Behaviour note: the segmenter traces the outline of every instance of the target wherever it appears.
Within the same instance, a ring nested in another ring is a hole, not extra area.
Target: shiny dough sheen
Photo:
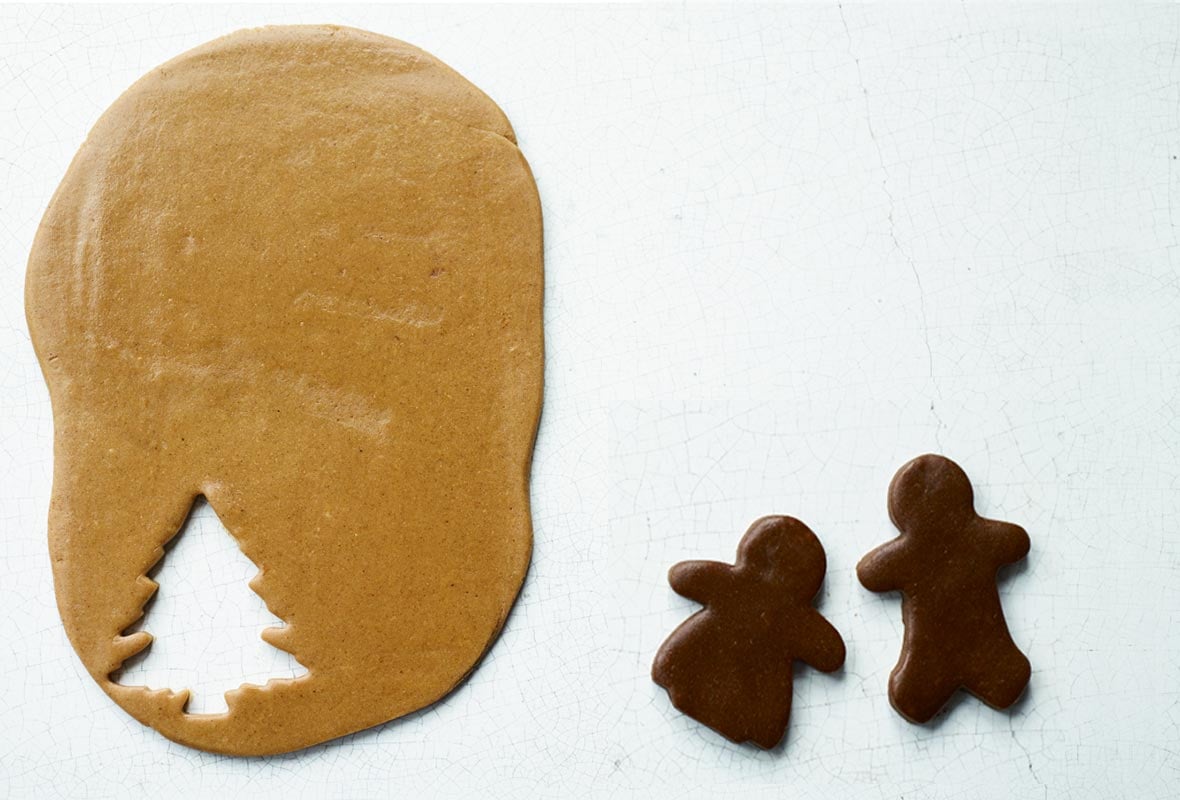
[[[177,742],[218,753],[271,754],[301,748],[405,715],[445,696],[473,669],[503,625],[528,569],[531,547],[528,477],[542,394],[542,225],[536,186],[505,115],[488,97],[437,59],[402,42],[345,27],[268,27],[238,32],[183,54],[140,79],[102,116],[71,165],[39,228],[27,270],[27,311],[33,339],[53,400],[56,462],[48,532],[58,604],[70,640],[93,678],[125,711]],[[188,692],[119,685],[110,676],[151,642],[148,633],[125,634],[157,587],[146,576],[202,494],[260,570],[252,585],[286,627],[268,629],[263,638],[297,657],[309,674],[227,692],[228,713],[186,715]]]

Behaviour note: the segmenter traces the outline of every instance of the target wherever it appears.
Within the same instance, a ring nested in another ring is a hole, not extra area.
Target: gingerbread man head
[[[776,516],[761,518],[753,525],[741,542],[738,549],[737,567],[744,572],[762,576],[774,582],[782,594],[800,603],[810,603],[822,584],[826,567],[826,558],[823,548],[815,534],[803,523],[791,517]]]
[[[899,530],[924,542],[954,538],[964,530],[964,524],[974,515],[972,486],[966,473],[954,461],[939,455],[930,454],[912,460],[903,466],[895,475],[890,485],[888,506],[890,517]]]

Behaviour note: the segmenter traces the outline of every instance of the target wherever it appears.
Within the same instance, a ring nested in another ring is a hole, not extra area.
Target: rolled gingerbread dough
[[[70,640],[93,678],[125,711],[177,742],[218,753],[269,754],[297,749],[405,715],[445,696],[471,671],[497,635],[523,582],[532,549],[528,481],[542,392],[542,224],[536,186],[505,115],[488,97],[437,59],[405,43],[358,30],[314,26],[241,31],[183,54],[140,79],[102,116],[71,165],[42,222],[29,261],[26,299],[30,330],[53,400],[56,462],[48,531],[58,605]],[[260,573],[251,584],[285,625],[262,635],[305,665],[308,675],[229,691],[227,714],[186,715],[187,692],[119,685],[111,674],[151,642],[148,633],[126,635],[157,586],[146,576],[200,494],[206,497]]]

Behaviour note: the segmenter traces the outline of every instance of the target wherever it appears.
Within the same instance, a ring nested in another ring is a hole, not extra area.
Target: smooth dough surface
[[[402,716],[443,697],[470,672],[498,634],[524,579],[532,549],[528,478],[542,391],[542,227],[536,186],[506,117],[488,97],[435,58],[403,42],[343,27],[300,26],[241,31],[183,54],[138,80],[102,117],[75,158],[46,213],[30,256],[26,296],[29,325],[55,409],[55,463],[48,533],[59,609],[72,644],[96,681],[125,711],[174,740],[206,751],[269,755],[300,748]],[[110,676],[151,642],[148,633],[125,635],[156,588],[146,575],[202,494],[261,571],[252,586],[287,627],[268,629],[263,638],[295,655],[309,674],[229,692],[227,714],[186,715],[187,692],[119,685]]]

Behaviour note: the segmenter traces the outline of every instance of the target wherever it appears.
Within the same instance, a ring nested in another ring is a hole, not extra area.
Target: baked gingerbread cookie
[[[652,666],[652,679],[667,690],[674,707],[737,743],[750,742],[767,749],[775,747],[785,735],[792,703],[794,659],[827,673],[841,668],[845,658],[845,646],[837,630],[811,605],[823,582],[827,562],[820,541],[805,524],[791,517],[771,516],[756,520],[740,542],[735,565],[709,561],[685,561],[672,566],[668,579],[676,593],[706,606],[679,626],[660,647]]]
[[[1008,708],[1020,697],[1030,679],[1030,662],[1014,643],[1007,628],[996,584],[997,570],[1025,558],[1031,545],[1027,533],[1017,525],[978,517],[973,507],[973,489],[964,471],[950,459],[930,453],[911,460],[898,471],[889,488],[889,514],[902,535],[865,555],[856,568],[861,583],[872,592],[900,591],[903,596],[902,609],[905,631],[900,658],[889,679],[889,697],[894,708],[909,721],[921,724],[932,719],[960,687],[996,709]]]
[[[58,605],[70,640],[93,678],[125,711],[179,743],[226,754],[271,754],[301,748],[406,715],[445,696],[474,668],[502,627],[524,578],[532,550],[528,476],[542,393],[542,223],[536,185],[504,113],[481,91],[434,57],[405,43],[351,28],[308,26],[244,30],[187,52],[139,79],[99,120],[66,173],[36,236],[28,266],[26,314],[54,407],[55,461],[48,534]],[[149,633],[125,634],[157,587],[146,576],[198,497],[205,496],[260,572],[251,585],[286,624],[262,635],[306,666],[308,675],[227,692],[227,714],[187,715],[187,691],[119,685],[110,676],[151,642]]]

